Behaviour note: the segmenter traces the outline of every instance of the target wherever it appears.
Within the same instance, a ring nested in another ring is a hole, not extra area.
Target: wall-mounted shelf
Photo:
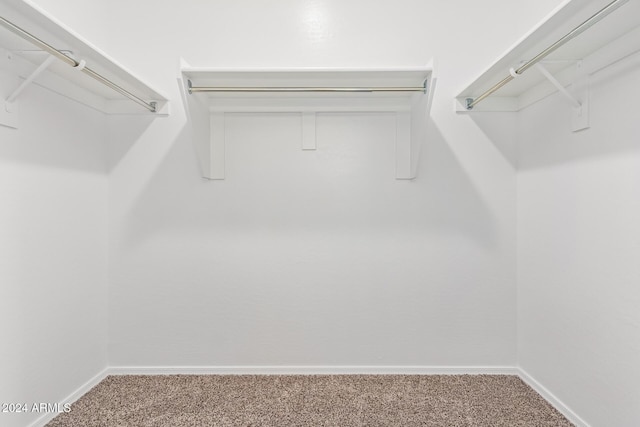
[[[393,69],[325,69],[320,68],[264,69],[229,69],[195,68],[183,63],[182,72],[184,96],[202,161],[203,176],[210,179],[225,179],[224,162],[224,115],[228,113],[249,112],[277,112],[300,113],[301,121],[301,148],[305,150],[316,150],[315,134],[316,114],[326,112],[393,112],[397,113],[396,150],[396,178],[401,179],[411,179],[415,177],[419,144],[426,137],[426,127],[433,90],[432,67]]]
[[[614,2],[610,0],[569,0],[563,2],[559,7],[496,61],[456,97],[455,108],[457,112],[518,111],[559,90],[564,91],[565,98],[574,108],[574,131],[588,127],[588,77],[607,66],[640,51],[640,1],[635,0]],[[467,106],[468,99],[475,99],[518,68],[552,45],[608,6],[613,10],[597,21],[588,25],[584,31],[548,55],[537,65],[521,74],[469,110]]]
[[[11,103],[6,101],[8,97],[13,101],[24,81],[39,85],[107,114],[147,114],[164,115],[168,114],[167,98],[146,84],[132,73],[59,22],[26,0],[3,0],[0,4],[0,16],[10,23],[29,33],[82,64],[81,67],[73,67],[59,58],[51,59],[52,55],[3,26],[0,26],[0,66],[23,79],[11,88],[3,84],[1,94],[5,105],[1,109],[3,114],[0,118],[10,122],[16,118]],[[155,111],[151,111],[141,103],[137,103],[107,85],[88,75],[87,70],[81,72],[82,66],[94,72],[148,104],[155,105]]]

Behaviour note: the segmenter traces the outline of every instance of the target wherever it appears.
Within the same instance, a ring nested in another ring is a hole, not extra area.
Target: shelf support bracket
[[[396,179],[413,179],[414,177],[412,170],[412,149],[411,118],[411,112],[400,111],[396,113]]]
[[[302,150],[316,150],[317,146],[316,139],[316,112],[302,112]]]
[[[56,57],[49,55],[40,65],[37,69],[32,72],[5,100],[6,103],[11,104],[33,81],[49,67],[51,63],[55,61]]]
[[[207,178],[213,180],[221,180],[225,179],[225,112],[216,112],[211,114],[210,135],[210,156],[209,169]]]
[[[26,88],[55,61],[55,57],[49,54],[46,59],[5,99],[3,108],[0,108],[0,125],[16,129],[17,125],[13,103]],[[9,54],[7,58],[12,59],[11,54]]]
[[[537,63],[536,66],[541,73],[560,91],[574,108],[580,108],[581,104],[578,100],[574,98],[572,94],[567,91],[567,90],[541,63]]]
[[[569,92],[546,68],[543,64],[538,63],[534,66],[542,73],[544,77],[552,83],[565,98],[573,108],[572,121],[572,130],[575,132],[589,128],[588,99],[588,76],[582,75],[581,70],[582,64],[579,60],[576,66],[579,74],[581,77],[575,81],[573,86],[580,92],[582,93],[582,101],[580,101]]]

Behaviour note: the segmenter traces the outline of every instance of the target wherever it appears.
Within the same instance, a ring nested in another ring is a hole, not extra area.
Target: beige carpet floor
[[[538,394],[515,376],[497,375],[435,375],[431,376],[375,375],[267,376],[170,375],[166,376],[109,376],[76,402],[69,413],[63,413],[47,425],[52,427],[143,426],[175,427],[186,426],[374,426],[462,426],[572,426],[567,420]]]

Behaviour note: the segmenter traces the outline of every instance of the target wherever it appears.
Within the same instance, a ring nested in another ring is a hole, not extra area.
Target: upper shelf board
[[[465,98],[476,98],[502,79],[508,76],[511,68],[516,69],[561,38],[611,2],[611,0],[566,0],[538,25],[521,39],[461,92],[456,99],[456,111],[467,111],[465,107]],[[552,74],[568,76],[575,68],[578,61],[598,57],[600,63],[607,56],[602,53],[618,42],[616,49],[620,52],[618,56],[624,56],[640,50],[640,0],[630,0],[545,58],[542,63]],[[540,72],[533,67],[520,75],[486,99],[475,106],[472,111],[517,111],[554,91],[553,87]],[[593,66],[587,72],[597,71],[597,67]],[[563,83],[572,83],[565,78]]]
[[[84,60],[87,66],[111,81],[148,102],[155,101],[158,105],[158,114],[167,114],[167,98],[149,86],[131,72],[41,9],[27,0],[3,0],[0,4],[0,16],[1,16],[57,49],[61,50],[78,61]],[[106,86],[56,59],[34,82],[107,114],[152,114],[113,89]],[[50,55],[40,50],[32,44],[0,26],[0,47],[5,51],[1,63],[25,78]]]
[[[181,69],[185,76],[200,85],[207,86],[253,86],[257,87],[280,86],[343,86],[347,87],[358,86],[421,86],[430,75],[432,67],[386,68],[360,68],[249,68],[200,68],[185,66]]]
[[[183,76],[192,82],[193,87],[254,87],[258,88],[279,87],[312,87],[316,88],[329,87],[351,88],[374,87],[424,87],[427,83],[431,76],[431,67],[421,67],[397,69],[349,69],[325,68],[255,69],[192,68],[187,66],[182,68]],[[205,95],[210,98],[310,98],[369,98],[408,98],[412,96],[411,92],[401,93],[397,92],[371,93],[253,93],[206,92]]]

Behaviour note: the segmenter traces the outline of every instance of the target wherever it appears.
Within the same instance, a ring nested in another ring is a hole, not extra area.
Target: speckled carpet
[[[498,375],[345,375],[295,376],[170,375],[166,376],[109,376],[76,402],[69,413],[63,413],[49,423],[50,427],[69,426],[77,427],[122,426],[140,427],[219,426],[433,426],[536,426],[573,426],[561,414],[516,376]]]

